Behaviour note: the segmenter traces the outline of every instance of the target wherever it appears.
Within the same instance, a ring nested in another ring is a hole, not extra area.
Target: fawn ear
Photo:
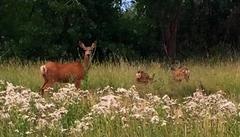
[[[94,41],[91,46],[92,49],[96,48],[97,41]]]
[[[83,42],[79,41],[79,46],[83,49],[85,50],[86,48]]]

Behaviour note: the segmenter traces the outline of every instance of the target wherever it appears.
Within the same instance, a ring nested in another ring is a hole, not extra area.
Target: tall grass
[[[183,96],[190,95],[201,83],[207,92],[212,92],[220,89],[228,92],[230,96],[234,96],[240,93],[240,72],[240,62],[220,62],[220,61],[212,63],[204,62],[196,62],[192,60],[183,63],[190,69],[191,73],[189,82],[185,82],[179,83],[172,80],[171,74],[169,68],[165,62],[154,62],[142,63],[138,62],[132,63],[122,61],[118,64],[108,63],[102,63],[104,64],[97,63],[93,63],[86,77],[82,82],[82,88],[87,89],[95,89],[99,88],[104,87],[108,85],[115,87],[121,87],[128,88],[133,85],[136,85],[139,90],[143,92],[150,92],[161,95],[166,94],[173,96]],[[15,84],[20,85],[31,88],[34,91],[38,91],[42,84],[43,80],[40,74],[39,68],[44,62],[33,62],[21,63],[18,61],[11,61],[0,64],[0,79],[9,81]],[[155,74],[155,79],[152,84],[144,85],[139,84],[135,82],[135,74],[138,69],[141,69],[149,73],[150,75]]]
[[[0,79],[8,81],[18,85],[22,85],[26,87],[28,87],[36,91],[38,90],[42,82],[43,82],[40,76],[39,68],[40,62],[36,63],[31,62],[23,63],[22,63],[18,61],[10,61],[8,62],[7,62],[0,64]]]
[[[176,125],[171,125],[171,124],[164,126],[154,125],[156,126],[149,124],[144,124],[140,122],[134,121],[134,120],[130,122],[129,127],[130,128],[123,128],[118,125],[121,125],[121,120],[117,119],[116,120],[112,120],[104,118],[100,118],[95,120],[95,128],[83,136],[99,137],[97,136],[116,137],[169,137],[231,137],[240,136],[240,131],[239,133],[240,128],[239,124],[235,123],[232,120],[231,122],[222,124],[223,123],[211,123],[210,121],[198,122],[181,123]]]

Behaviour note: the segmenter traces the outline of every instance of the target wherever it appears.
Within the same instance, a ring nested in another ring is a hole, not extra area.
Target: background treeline
[[[35,60],[44,59],[74,59],[79,58],[80,49],[77,48],[77,41],[81,40],[89,46],[94,40],[98,41],[98,47],[96,53],[96,58],[100,60],[121,58],[132,59],[150,59],[175,58],[179,59],[197,57],[227,57],[225,56],[237,57],[240,52],[240,0],[137,0],[128,2],[119,0],[0,0],[0,59],[5,59],[14,58]]]

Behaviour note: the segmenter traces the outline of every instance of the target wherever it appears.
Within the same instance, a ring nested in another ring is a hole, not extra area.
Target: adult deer
[[[86,47],[80,40],[79,42],[79,46],[83,49],[85,54],[84,55],[83,63],[82,63],[79,61],[68,63],[63,64],[55,62],[48,62],[40,67],[40,70],[42,75],[44,79],[44,83],[41,88],[41,92],[42,96],[44,94],[44,90],[48,88],[48,87],[52,87],[56,82],[64,83],[74,81],[75,86],[76,88],[80,88],[81,81],[84,77],[85,74],[89,67],[89,62],[93,51],[96,47],[96,41],[93,43],[92,43],[91,47]]]

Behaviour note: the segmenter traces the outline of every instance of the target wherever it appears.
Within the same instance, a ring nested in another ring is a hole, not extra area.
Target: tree
[[[11,47],[13,53],[8,54],[11,56],[15,55],[23,59],[32,59],[43,58],[47,59],[62,58],[66,58],[66,56],[77,56],[77,42],[79,39],[83,41],[87,44],[97,39],[103,39],[107,36],[111,35],[115,32],[108,31],[108,27],[113,28],[116,21],[119,15],[119,7],[114,7],[113,5],[116,0],[85,0],[81,1],[77,0],[56,0],[52,1],[44,0],[27,1],[23,0],[18,1],[10,0],[2,0],[0,7],[0,14],[2,18],[0,20],[0,30],[1,28],[0,36],[5,38],[0,40],[1,47],[5,43],[9,43],[8,48]]]
[[[152,20],[153,26],[156,30],[161,32],[158,37],[160,41],[163,41],[163,45],[166,53],[168,57],[174,59],[176,55],[176,41],[178,26],[179,19],[181,15],[180,16],[182,5],[182,0],[171,0],[167,1],[161,0],[137,0],[138,5],[137,6],[140,15],[144,15],[148,17]]]

